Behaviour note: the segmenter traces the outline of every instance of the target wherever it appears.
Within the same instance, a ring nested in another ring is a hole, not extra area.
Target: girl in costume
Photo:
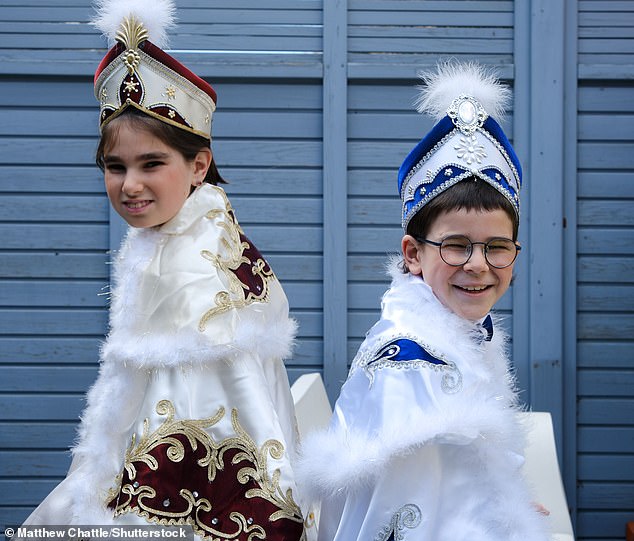
[[[506,337],[489,312],[509,287],[518,246],[520,163],[495,118],[504,110],[510,92],[478,65],[447,64],[427,76],[419,110],[432,113],[438,121],[406,158],[399,171],[398,186],[402,202],[402,257],[390,261],[391,288],[383,295],[381,319],[370,329],[352,364],[327,431],[311,435],[303,446],[302,478],[322,500],[319,541],[547,541],[547,520],[534,505],[521,475],[523,432],[517,421],[517,398],[505,349]]]
[[[96,163],[103,169],[107,194],[114,209],[132,226],[115,260],[109,333],[101,351],[99,378],[89,391],[69,474],[26,521],[25,525],[187,525],[200,539],[298,541],[308,538],[294,479],[293,467],[297,432],[291,395],[283,360],[290,352],[295,328],[283,290],[266,260],[242,231],[227,196],[217,184],[223,182],[215,166],[210,146],[212,116],[218,99],[212,87],[163,50],[165,31],[172,23],[174,8],[169,0],[138,1],[120,0],[102,3],[96,25],[115,42],[95,73],[95,94],[100,103],[101,138]]]

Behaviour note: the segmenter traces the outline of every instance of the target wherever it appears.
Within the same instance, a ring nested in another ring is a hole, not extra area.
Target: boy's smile
[[[441,259],[438,247],[417,241],[407,234],[402,241],[403,254],[410,273],[422,276],[424,280],[431,288],[437,298],[448,308],[461,317],[474,321],[484,318],[508,288],[512,279],[513,265],[502,269],[494,268],[487,263],[484,254],[484,247],[480,244],[473,246],[473,252],[469,260],[463,265],[456,267],[447,264]],[[513,227],[511,219],[504,210],[482,211],[460,209],[441,213],[434,221],[426,236],[435,242],[452,235],[465,235],[474,242],[486,242],[495,237],[504,237],[512,239]]]

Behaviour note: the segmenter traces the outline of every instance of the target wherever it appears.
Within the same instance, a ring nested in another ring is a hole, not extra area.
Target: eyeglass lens
[[[467,237],[459,236],[452,236],[443,240],[440,246],[440,254],[442,258],[447,264],[458,266],[465,264],[470,258],[473,251],[473,244],[479,244],[483,245],[484,251],[484,255],[488,264],[497,268],[503,268],[512,264],[516,257],[517,248],[514,242],[509,239],[499,238],[493,239],[486,243],[478,242],[473,243]]]

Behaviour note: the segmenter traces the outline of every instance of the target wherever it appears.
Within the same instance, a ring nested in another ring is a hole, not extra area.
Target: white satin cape
[[[319,530],[319,541],[545,541],[548,537],[546,520],[535,511],[526,485],[520,474],[524,435],[516,420],[516,398],[505,352],[505,337],[497,324],[491,342],[484,341],[482,328],[446,310],[420,277],[402,273],[393,259],[391,265],[392,285],[382,299],[382,316],[367,335],[355,359],[334,410],[329,430],[311,434],[303,444],[299,478],[322,502]],[[385,346],[398,339],[412,340],[442,362],[436,364],[420,360],[391,361],[385,357]]]
[[[287,375],[282,359],[290,354],[296,323],[288,317],[288,303],[280,284],[272,273],[266,274],[263,262],[253,261],[253,274],[265,278],[266,290],[261,298],[245,303],[245,291],[229,269],[244,261],[242,239],[224,190],[206,183],[191,195],[177,216],[157,229],[131,229],[115,262],[109,334],[102,348],[99,377],[88,393],[70,472],[27,520],[24,525],[84,525],[147,524],[146,520],[130,512],[114,518],[112,510],[105,507],[109,490],[116,486],[115,478],[122,472],[125,454],[133,436],[141,437],[146,419],[150,433],[166,421],[165,411],[157,413],[157,404],[164,399],[171,403],[176,419],[195,420],[210,418],[222,407],[227,414],[207,430],[215,441],[237,436],[229,413],[235,408],[240,424],[259,449],[269,440],[276,440],[285,447],[281,458],[268,457],[268,475],[280,471],[279,486],[283,493],[291,489],[294,502],[303,503],[294,480],[293,467],[297,441],[296,423]]]

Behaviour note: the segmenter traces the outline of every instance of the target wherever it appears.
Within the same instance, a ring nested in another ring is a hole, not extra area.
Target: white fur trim
[[[372,355],[393,339],[404,336],[410,337],[443,358],[469,370],[471,384],[449,398],[436,397],[439,405],[429,410],[427,406],[414,404],[397,414],[384,411],[381,394],[371,397],[369,389],[361,409],[381,412],[378,423],[371,422],[367,432],[359,433],[349,427],[356,423],[352,418],[339,421],[337,406],[335,410],[335,420],[330,430],[310,434],[302,446],[302,454],[298,469],[299,478],[316,496],[327,497],[344,490],[353,491],[375,480],[394,456],[406,455],[425,445],[436,443],[449,443],[463,445],[477,445],[482,440],[502,453],[519,456],[523,448],[524,432],[516,420],[517,402],[513,378],[509,372],[505,349],[507,339],[500,325],[496,325],[491,343],[481,341],[482,333],[477,324],[461,318],[442,305],[421,278],[401,271],[399,256],[390,257],[387,267],[393,283],[383,298],[382,319],[368,334],[353,362],[350,379],[368,377],[358,363],[367,354]],[[363,384],[357,379],[350,394],[341,393],[344,404],[355,402]],[[403,385],[409,385],[409,376],[396,373],[384,375],[390,380],[390,389],[400,388],[398,378],[403,377]],[[510,459],[507,463],[519,464],[517,460]],[[345,419],[345,405],[340,414]],[[374,378],[383,377],[376,372]],[[485,401],[483,397],[496,397]],[[368,388],[376,384],[368,382]]]
[[[194,330],[188,330],[169,336],[159,334],[142,336],[131,334],[124,329],[112,332],[102,347],[102,357],[108,360],[145,369],[184,365],[197,366],[220,361],[230,361],[245,354],[261,359],[288,358],[292,352],[297,325],[295,321],[289,318],[281,319],[273,326],[264,327],[250,314],[245,311],[241,315],[241,321],[234,339],[228,344],[215,344],[207,339],[203,334]]]
[[[492,71],[481,65],[474,63],[460,63],[453,60],[438,64],[436,72],[423,72],[419,73],[424,85],[420,87],[420,94],[415,103],[418,112],[425,113],[438,120],[445,116],[453,100],[460,94],[467,94],[478,100],[488,114],[497,120],[503,117],[511,101],[511,90],[500,83]]]
[[[137,21],[142,22],[148,32],[150,42],[161,48],[166,48],[168,44],[167,31],[175,25],[175,7],[172,0],[98,0],[96,5],[97,14],[91,23],[108,38],[109,45],[113,45],[116,39],[116,35],[124,19],[133,16]]]

